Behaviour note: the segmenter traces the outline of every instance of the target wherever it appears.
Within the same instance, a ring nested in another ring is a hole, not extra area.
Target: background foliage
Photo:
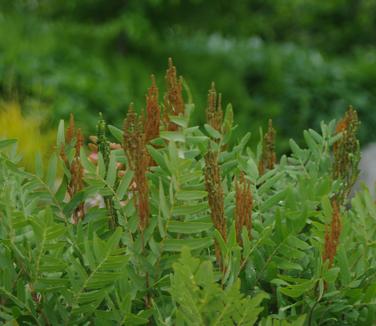
[[[375,19],[376,3],[372,1],[338,0],[327,2],[319,2],[311,0],[265,1],[254,0],[233,2],[192,0],[104,1],[15,0],[0,2],[0,90],[3,98],[17,98],[25,111],[44,107],[49,113],[49,119],[56,123],[60,117],[75,111],[78,119],[85,123],[85,128],[94,130],[95,118],[89,111],[102,111],[113,122],[122,115],[130,102],[136,102],[136,109],[144,105],[143,96],[150,72],[161,77],[167,57],[173,56],[180,69],[179,73],[185,76],[198,109],[194,117],[196,121],[201,121],[206,103],[206,94],[212,80],[216,81],[218,90],[223,92],[224,103],[231,101],[239,117],[239,135],[248,130],[256,132],[259,125],[265,125],[267,118],[272,117],[279,131],[280,140],[278,151],[288,151],[288,137],[300,138],[299,130],[310,127],[318,128],[320,120],[339,116],[342,109],[350,104],[357,108],[363,125],[360,137],[362,144],[375,140],[374,127],[376,117],[374,113],[376,80],[375,49]]]

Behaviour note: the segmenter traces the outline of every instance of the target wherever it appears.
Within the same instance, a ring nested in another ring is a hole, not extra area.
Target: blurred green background
[[[320,120],[340,117],[350,103],[357,109],[362,120],[361,139],[363,145],[375,140],[376,109],[376,0],[332,0],[328,1],[306,0],[241,0],[237,1],[217,0],[68,0],[0,0],[0,96],[5,103],[17,101],[26,115],[44,114],[44,127],[55,126],[60,118],[67,119],[70,112],[74,112],[77,120],[89,132],[93,130],[100,110],[109,121],[119,126],[130,102],[134,102],[137,108],[143,107],[150,74],[154,72],[162,92],[164,88],[164,74],[169,56],[173,57],[179,74],[183,75],[191,90],[196,107],[195,121],[203,122],[208,87],[213,79],[218,89],[223,95],[224,101],[233,103],[239,134],[249,130],[253,132],[254,140],[258,140],[258,126],[265,126],[269,117],[273,118],[278,134],[279,152],[286,151],[288,138],[301,139],[303,128],[318,128]]]

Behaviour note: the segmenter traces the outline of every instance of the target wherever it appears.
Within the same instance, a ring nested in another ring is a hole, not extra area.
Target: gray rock
[[[362,149],[361,155],[361,159],[359,167],[360,167],[360,174],[359,179],[357,183],[354,188],[359,189],[361,183],[364,182],[369,189],[371,195],[374,199],[375,197],[376,171],[376,143],[372,143]]]

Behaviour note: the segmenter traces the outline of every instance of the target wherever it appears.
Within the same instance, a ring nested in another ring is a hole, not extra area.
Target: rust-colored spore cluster
[[[208,96],[208,106],[206,112],[206,116],[208,124],[218,131],[221,132],[223,120],[222,101],[221,95],[220,93],[217,95],[214,82],[213,82],[209,91]]]
[[[84,185],[83,178],[84,174],[84,170],[80,158],[80,151],[84,143],[84,139],[82,134],[81,129],[75,129],[75,125],[73,113],[70,116],[70,122],[65,134],[65,138],[66,144],[71,144],[75,141],[74,149],[75,148],[73,159],[70,163],[65,152],[65,146],[63,145],[60,150],[60,156],[64,163],[66,168],[70,171],[71,175],[67,189],[68,195],[71,200],[76,194],[83,189]],[[84,218],[84,204],[83,202],[78,205],[73,214],[72,220],[75,225]]]
[[[242,172],[237,180],[235,184],[236,198],[235,217],[235,221],[237,240],[239,244],[242,244],[241,233],[243,227],[245,227],[248,232],[249,237],[251,237],[252,223],[252,218],[253,198],[252,193],[250,187],[250,181],[246,179],[244,173]]]
[[[268,128],[268,130],[264,137],[262,145],[262,153],[258,168],[259,170],[259,176],[263,175],[266,171],[268,168],[269,170],[273,169],[276,163],[275,142],[275,136],[276,132],[274,128],[273,127],[272,121],[273,120],[269,119]]]
[[[333,264],[339,242],[340,235],[342,226],[341,225],[341,220],[339,206],[337,200],[333,198],[332,203],[332,219],[330,227],[326,224],[325,237],[325,243],[323,257],[323,261],[329,260],[329,268]]]
[[[139,227],[142,232],[146,228],[149,222],[150,211],[149,204],[149,192],[146,174],[148,167],[149,158],[146,149],[146,139],[144,131],[144,120],[142,116],[138,116],[135,112],[132,104],[129,108],[126,119],[124,121],[124,130],[123,145],[125,153],[127,157],[130,168],[135,172],[134,179],[134,183],[135,187],[133,188],[134,196],[139,217]]]
[[[146,110],[145,131],[145,135],[146,143],[148,143],[153,139],[159,137],[160,121],[160,107],[158,102],[159,98],[159,92],[156,83],[155,78],[152,74],[151,78],[152,80],[152,86],[148,89],[148,93],[146,96]]]
[[[213,223],[216,228],[221,233],[222,237],[226,240],[226,225],[224,213],[224,194],[222,186],[221,181],[220,171],[217,159],[217,155],[213,150],[209,150],[205,156],[205,181],[206,189],[208,193],[208,198],[209,206],[211,211],[211,215]]]
[[[167,91],[164,97],[164,112],[163,117],[165,125],[167,130],[171,131],[175,131],[179,128],[175,123],[171,122],[169,116],[173,115],[177,116],[184,113],[185,106],[182,94],[182,88],[183,82],[182,77],[177,78],[177,72],[175,67],[171,58],[168,59],[169,66],[166,73],[165,80],[166,78]]]
[[[65,143],[71,143],[75,135],[75,125],[74,116],[71,112],[70,117],[69,126],[67,127],[65,135]]]
[[[333,146],[334,157],[333,168],[333,178],[342,180],[344,183],[341,193],[337,196],[343,199],[348,195],[352,187],[355,182],[359,172],[358,169],[359,157],[359,142],[357,139],[357,131],[359,126],[359,122],[357,112],[350,106],[345,115],[338,123],[336,127],[336,134],[342,133],[342,137]]]
[[[210,149],[205,156],[205,183],[206,189],[208,193],[208,201],[211,213],[211,218],[215,228],[219,231],[223,239],[226,240],[227,236],[227,229],[225,217],[224,212],[224,194],[222,186],[221,181],[220,171],[217,158],[217,154]],[[222,267],[222,261],[219,246],[216,242],[215,252],[218,265]]]

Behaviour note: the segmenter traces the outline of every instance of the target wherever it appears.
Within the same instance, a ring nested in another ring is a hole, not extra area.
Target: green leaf
[[[44,175],[43,161],[40,153],[38,152],[37,151],[35,158],[35,173],[38,177],[42,179]]]
[[[195,145],[199,145],[203,143],[206,143],[209,139],[208,137],[204,136],[187,136],[186,139],[188,144]]]
[[[288,188],[286,188],[276,193],[260,205],[260,210],[261,212],[265,212],[272,208],[273,206],[277,206],[277,204],[285,198],[288,191]]]
[[[123,199],[123,198],[127,192],[130,184],[133,179],[134,173],[133,171],[128,169],[125,173],[125,174],[122,178],[116,192],[117,196],[119,199]]]
[[[106,175],[106,168],[103,156],[101,152],[98,152],[97,172],[100,177],[104,179]]]
[[[349,284],[351,281],[351,276],[350,267],[347,256],[346,249],[345,245],[341,244],[337,252],[336,257],[338,264],[340,268],[340,276],[341,282],[344,286],[345,285]]]
[[[312,129],[310,129],[308,130],[311,135],[314,139],[316,143],[321,144],[323,141],[323,137],[318,133],[314,130]]]
[[[81,192],[76,193],[70,201],[65,205],[64,209],[64,213],[66,216],[70,216],[80,203],[84,201],[86,199],[86,195],[84,191],[79,191]]]
[[[219,132],[211,126],[209,124],[205,124],[204,127],[208,133],[210,137],[214,138],[215,139],[220,139],[222,136],[220,132]]]
[[[153,159],[163,170],[168,171],[169,171],[168,167],[166,164],[164,156],[160,153],[161,152],[153,147],[153,146],[148,145],[146,146],[149,153]]]
[[[293,298],[297,298],[301,296],[307,292],[312,290],[316,282],[315,280],[308,280],[306,281],[296,285],[290,285],[285,287],[281,287],[280,289],[281,293],[285,294],[285,295]]]
[[[297,158],[301,161],[304,162],[305,160],[304,150],[300,148],[296,142],[292,139],[289,140],[290,147],[292,151],[296,158]]]
[[[90,161],[89,160],[83,147],[82,149],[81,147],[80,151],[80,155],[81,163],[84,168],[84,169],[93,174],[95,174],[96,168],[96,166]]]
[[[178,142],[185,142],[185,137],[183,133],[175,131],[163,131],[160,133],[160,137],[165,139],[169,141]]]
[[[7,147],[12,145],[16,143],[18,141],[15,139],[7,139],[3,140],[0,140],[0,150]]]
[[[161,211],[163,216],[165,219],[169,219],[170,217],[170,212],[168,204],[165,196],[164,191],[163,185],[161,180],[160,179],[159,186],[159,207]]]
[[[108,166],[108,169],[106,177],[106,182],[108,186],[112,188],[113,187],[117,176],[117,172],[116,159],[115,154],[112,152],[111,151],[110,158]]]
[[[111,134],[113,135],[117,142],[119,142],[121,145],[123,142],[123,131],[120,129],[112,125],[108,125],[108,128]]]
[[[171,121],[177,125],[181,127],[186,128],[188,126],[188,122],[186,118],[181,116],[170,115],[169,117],[170,121]]]
[[[246,165],[247,169],[246,170],[247,175],[249,176],[251,180],[255,181],[259,176],[259,172],[256,164],[253,158],[249,158]]]
[[[205,198],[207,196],[207,192],[205,191],[187,190],[181,190],[176,193],[176,198],[179,200],[186,201],[197,200]]]
[[[314,153],[318,154],[319,150],[319,148],[317,144],[314,140],[310,133],[309,132],[305,130],[304,133],[304,137],[307,144],[310,150]]]
[[[302,250],[308,250],[311,246],[307,243],[305,241],[301,240],[298,238],[294,236],[289,236],[287,240],[287,244],[291,246],[295,247]]]
[[[205,201],[205,203],[201,203],[193,205],[188,205],[174,206],[172,211],[173,213],[173,215],[183,215],[183,216],[187,215],[196,214],[208,209],[208,205]]]
[[[211,229],[212,227],[212,223],[206,222],[196,222],[198,221],[190,222],[170,221],[168,224],[168,231],[170,232],[186,234],[197,233],[207,231]]]
[[[57,134],[57,139],[56,141],[57,149],[60,149],[63,144],[64,146],[65,142],[65,131],[64,120],[60,120],[59,122]]]
[[[50,159],[47,172],[47,181],[46,179],[47,184],[50,189],[53,189],[57,180],[56,178],[57,170],[57,165],[58,159],[56,154],[53,154]]]
[[[195,250],[202,249],[209,247],[213,244],[213,239],[210,237],[204,237],[206,238],[188,239],[168,239],[163,242],[163,250],[166,251],[175,252],[179,252],[184,248],[182,247],[187,247],[191,250]]]
[[[275,256],[273,257],[273,261],[277,264],[278,268],[285,270],[292,270],[303,271],[303,269],[299,264],[289,261],[285,258],[282,258]]]
[[[336,280],[339,274],[340,270],[340,268],[336,267],[334,267],[327,270],[323,273],[323,278],[329,283],[334,283]]]
[[[226,257],[228,253],[228,249],[227,245],[220,232],[215,228],[213,234],[217,244],[219,245],[220,250],[223,257]]]

